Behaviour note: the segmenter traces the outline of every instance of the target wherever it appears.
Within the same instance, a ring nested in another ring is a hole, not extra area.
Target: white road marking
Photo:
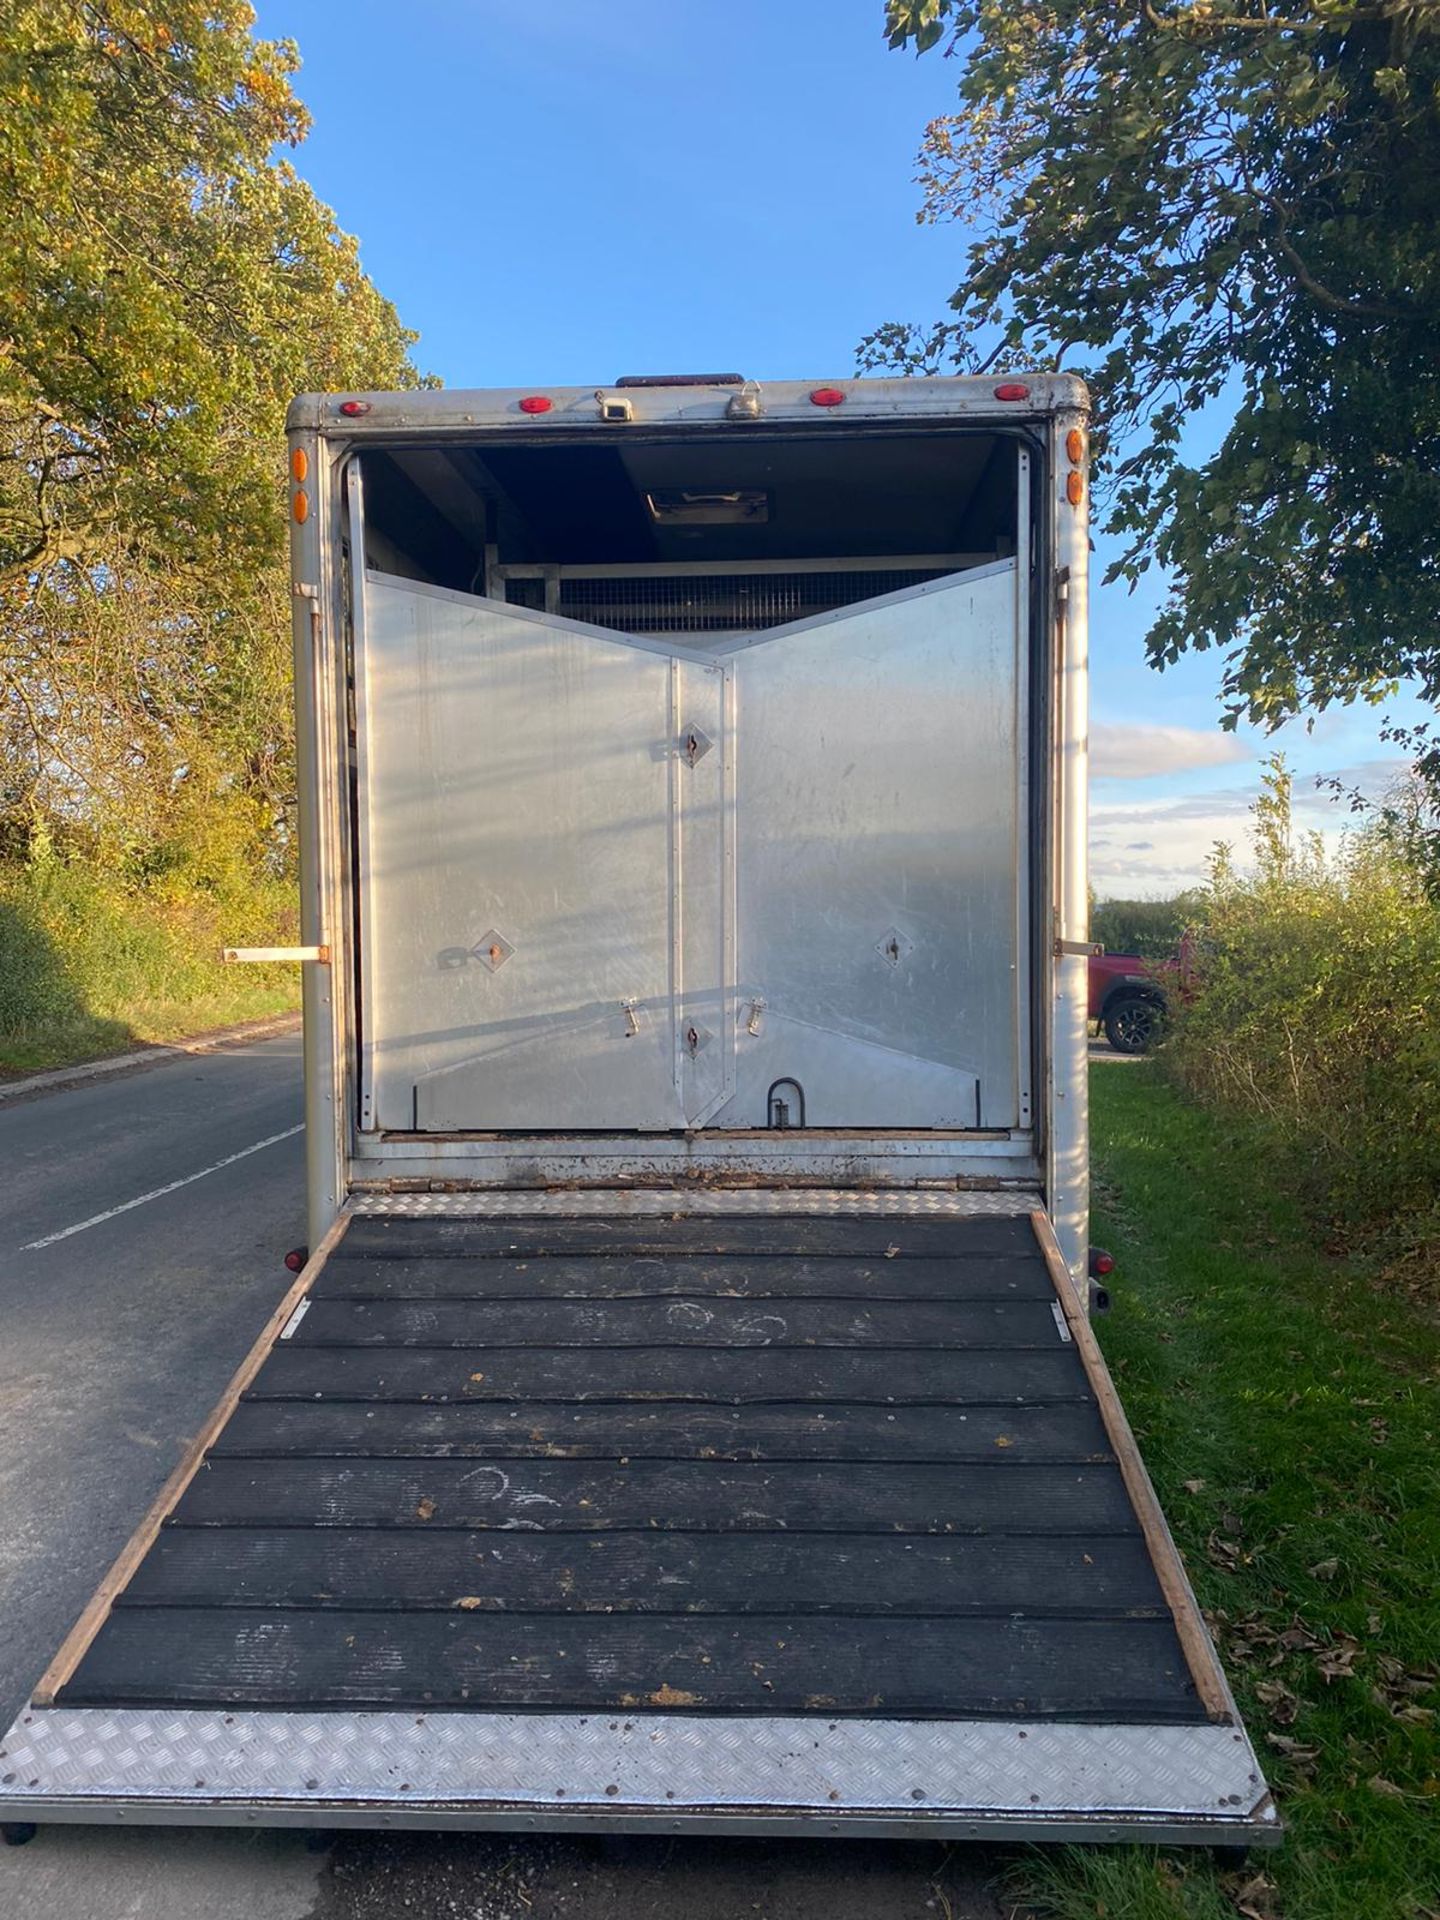
[[[39,1250],[66,1238],[104,1223],[125,1212],[167,1195],[229,1166],[255,1153],[303,1132],[304,1122],[276,1134],[264,1138],[196,1172],[139,1196],[57,1232],[23,1245],[19,1251]]]

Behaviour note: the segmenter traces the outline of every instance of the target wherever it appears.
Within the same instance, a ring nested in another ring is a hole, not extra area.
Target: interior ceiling
[[[368,453],[365,457],[367,519],[414,557],[432,579],[455,585],[474,574],[488,518],[502,561],[567,564],[879,556],[994,551],[998,538],[1014,530],[1012,463],[1005,444],[985,435],[932,433],[865,439],[768,440],[762,437],[509,446]],[[763,489],[769,497],[769,517],[760,525],[657,526],[645,502],[646,493],[657,488],[702,490]]]

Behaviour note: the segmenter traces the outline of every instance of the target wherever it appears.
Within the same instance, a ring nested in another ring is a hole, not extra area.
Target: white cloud
[[[1250,856],[1251,807],[1259,784],[1260,769],[1256,766],[1254,782],[1238,788],[1216,788],[1176,797],[1154,795],[1133,801],[1097,800],[1092,806],[1091,879],[1099,898],[1163,896],[1202,882],[1208,857],[1217,842],[1229,842],[1242,865]],[[1295,772],[1292,804],[1297,830],[1317,830],[1332,848],[1344,830],[1358,824],[1345,796],[1337,798],[1324,788],[1317,789],[1313,773]],[[1385,792],[1403,771],[1404,761],[1378,758],[1334,770],[1345,792],[1357,786],[1374,795]]]
[[[1204,877],[1206,861],[1217,841],[1232,842],[1239,851],[1245,839],[1251,795],[1247,790],[1229,793],[1210,791],[1173,800],[1159,799],[1133,806],[1101,805],[1091,811],[1097,837],[1091,842],[1091,879],[1099,898],[1164,896],[1198,884]]]
[[[1095,723],[1090,730],[1091,771],[1095,778],[1138,779],[1200,768],[1232,764],[1251,758],[1251,750],[1236,736],[1218,729],[1159,724]]]

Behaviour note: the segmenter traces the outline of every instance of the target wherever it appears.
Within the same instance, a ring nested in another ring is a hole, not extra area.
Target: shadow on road
[[[981,1847],[923,1842],[547,1836],[526,1838],[426,1834],[387,1836],[337,1835],[322,1885],[315,1920],[391,1920],[402,1908],[420,1915],[463,1915],[468,1920],[677,1920],[883,1920],[934,1914],[937,1920],[1004,1920],[1009,1912],[989,1889],[1013,1856]]]

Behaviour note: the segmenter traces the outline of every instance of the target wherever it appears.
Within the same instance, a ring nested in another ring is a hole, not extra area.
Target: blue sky
[[[952,106],[957,69],[936,52],[918,60],[885,49],[880,0],[529,0],[529,5],[477,0],[260,0],[258,32],[296,40],[305,61],[296,86],[315,122],[294,163],[361,243],[366,270],[420,335],[417,362],[456,386],[610,381],[623,372],[737,370],[756,377],[838,377],[853,372],[860,337],[887,318],[925,321],[939,315],[958,275],[963,232],[916,225],[915,156],[927,121]],[[1219,732],[1216,660],[1201,655],[1159,676],[1144,664],[1141,640],[1159,585],[1142,596],[1106,588],[1093,599],[1093,873],[1099,894],[1164,892],[1197,879],[1215,838],[1241,839],[1264,740]],[[1344,813],[1315,793],[1309,775],[1334,772],[1378,789],[1398,772],[1369,713],[1347,714],[1284,733],[1305,823],[1335,831]],[[1110,554],[1100,540],[1095,580]]]

